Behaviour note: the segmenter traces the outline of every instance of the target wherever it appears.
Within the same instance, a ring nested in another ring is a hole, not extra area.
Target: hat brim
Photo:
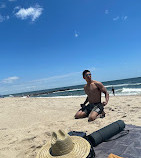
[[[72,151],[70,153],[60,156],[53,156],[50,154],[50,150],[51,146],[50,143],[48,143],[41,148],[36,157],[37,158],[86,158],[88,155],[90,151],[90,145],[88,141],[81,137],[77,136],[71,136],[71,138],[73,142],[74,146]]]

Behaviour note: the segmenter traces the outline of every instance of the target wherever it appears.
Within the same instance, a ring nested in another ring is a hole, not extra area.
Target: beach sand
[[[115,121],[119,120],[123,120],[126,124],[130,124],[134,125],[141,126],[141,96],[111,96],[108,105],[105,106],[106,118],[98,118],[92,122],[88,122],[88,118],[74,120],[74,116],[80,107],[80,104],[84,102],[85,97],[60,98],[1,98],[0,101],[0,158],[34,158],[39,150],[46,142],[50,141],[51,137],[51,133],[59,129],[64,129],[64,131],[68,132],[72,130],[88,132],[86,133],[89,134]],[[104,97],[101,98],[104,100]]]

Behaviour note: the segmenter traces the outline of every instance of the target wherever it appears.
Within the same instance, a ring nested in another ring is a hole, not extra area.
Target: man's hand
[[[107,105],[107,102],[103,102],[103,104],[102,102],[103,106]]]
[[[80,104],[80,105],[83,109],[85,106],[85,104]]]

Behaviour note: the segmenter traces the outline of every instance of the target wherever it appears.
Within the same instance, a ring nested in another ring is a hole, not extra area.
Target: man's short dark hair
[[[83,74],[83,78],[84,78],[86,73],[91,71],[87,70],[84,70],[82,74]]]

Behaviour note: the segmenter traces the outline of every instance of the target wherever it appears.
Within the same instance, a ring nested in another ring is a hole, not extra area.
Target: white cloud
[[[14,77],[10,77],[5,79],[0,82],[2,83],[12,83],[20,78],[16,76],[12,76]]]
[[[3,22],[4,20],[4,18],[1,14],[0,16],[0,22]]]
[[[7,14],[7,16],[2,16],[0,13],[0,22],[2,22],[9,19],[10,18]]]
[[[78,37],[78,35],[79,34],[75,33],[75,37]]]
[[[77,38],[79,35],[80,34],[76,31],[75,30],[74,36]]]
[[[105,14],[109,14],[109,10],[105,10]]]
[[[5,15],[5,19],[9,20],[7,19],[11,18],[7,15],[6,17]]]
[[[3,2],[3,4],[0,4],[0,8],[6,8],[6,6]]]
[[[32,21],[34,21],[42,14],[43,8],[42,8],[38,5],[34,6],[36,7],[30,7],[26,9],[24,8],[19,9],[19,11],[15,13],[16,17],[21,19],[24,20],[28,18],[31,18]],[[16,9],[18,9],[17,7]]]
[[[123,16],[122,19],[124,21],[126,21],[128,17],[129,16]]]
[[[0,84],[0,93],[3,94],[10,94],[23,92],[32,91],[47,89],[61,87],[84,84],[85,82],[82,76],[82,71],[73,72],[66,74],[56,76],[52,76],[47,78],[43,78],[35,80],[24,82],[17,82],[15,83],[13,82],[19,79],[19,77],[10,77],[1,81]],[[91,73],[95,72],[96,68],[94,67],[90,67],[92,68],[85,68],[91,71]],[[12,83],[13,84],[8,84],[8,83]]]
[[[124,16],[120,17],[118,16],[114,18],[113,17],[113,21],[118,21],[119,20],[126,21],[128,17],[129,16]]]
[[[115,21],[119,20],[119,16],[118,16],[114,18],[113,17],[113,21]]]
[[[16,10],[17,10],[21,8],[20,6],[17,6],[13,9]]]

